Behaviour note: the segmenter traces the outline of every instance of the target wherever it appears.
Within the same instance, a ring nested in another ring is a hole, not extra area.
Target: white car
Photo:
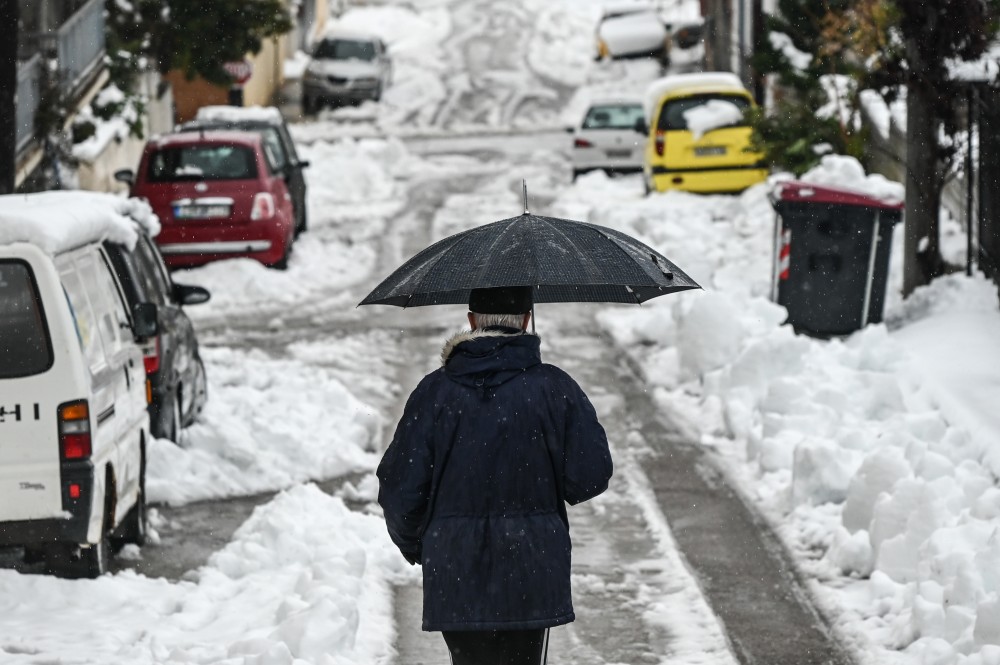
[[[311,50],[311,59],[303,75],[302,108],[306,114],[313,114],[322,106],[361,102],[367,100],[379,101],[391,78],[392,67],[386,46],[380,37],[337,29],[327,33]]]
[[[659,60],[664,67],[670,63],[671,39],[670,32],[659,14],[654,8],[643,3],[626,3],[605,7],[599,20],[596,32],[597,59],[653,58]]]
[[[73,577],[96,577],[108,569],[111,548],[129,543],[142,544],[146,538],[145,483],[146,444],[150,441],[147,382],[142,345],[157,334],[156,306],[145,302],[130,310],[102,241],[134,242],[135,232],[129,211],[141,211],[145,219],[155,220],[147,204],[110,195],[70,192],[0,197],[0,546],[24,547],[26,558],[44,559],[50,571]]]
[[[640,172],[643,166],[643,152],[646,136],[638,131],[638,121],[643,120],[643,107],[639,100],[619,100],[594,101],[586,111],[579,127],[573,128],[573,146],[571,156],[574,179],[583,172],[600,169],[609,172]]]

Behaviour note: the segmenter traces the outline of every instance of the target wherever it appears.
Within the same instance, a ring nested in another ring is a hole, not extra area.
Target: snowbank
[[[824,155],[819,164],[805,173],[800,179],[803,182],[855,191],[894,205],[902,203],[905,197],[905,187],[900,183],[890,180],[879,174],[866,174],[861,164],[853,157],[842,155]]]
[[[207,366],[209,400],[198,421],[184,431],[182,448],[167,440],[155,440],[149,450],[147,489],[149,501],[182,504],[197,500],[252,494],[282,489],[307,480],[320,480],[375,468],[383,422],[376,408],[358,400],[330,368],[291,359],[271,359],[261,352],[202,347],[202,354]]]
[[[0,244],[23,242],[36,245],[49,254],[56,254],[91,242],[110,241],[133,247],[137,240],[135,225],[140,224],[152,235],[158,235],[160,228],[159,220],[146,201],[101,193],[77,191],[55,191],[37,194],[0,196]]]
[[[382,518],[351,512],[342,502],[309,485],[291,489],[258,509],[236,533],[233,540],[187,581],[171,582],[126,572],[93,580],[73,581],[0,570],[0,649],[5,662],[170,663],[249,665],[291,665],[295,663],[327,663],[331,665],[366,665],[390,660],[394,639],[391,582],[412,575],[389,540]],[[93,617],[100,617],[100,633],[94,633]]]
[[[368,277],[375,265],[376,253],[372,240],[384,232],[387,219],[401,211],[406,198],[392,175],[420,167],[421,161],[413,156],[397,141],[342,140],[334,143],[319,142],[299,148],[300,156],[312,164],[305,172],[308,188],[308,230],[296,240],[287,271],[270,270],[252,259],[229,259],[175,274],[177,281],[201,285],[212,291],[212,300],[188,311],[195,321],[206,323],[235,313],[274,317],[290,314],[302,316],[304,306],[319,311],[334,304],[346,305],[347,288]]]
[[[718,451],[747,496],[769,516],[811,580],[814,591],[865,662],[976,665],[1000,662],[1000,537],[1000,426],[994,405],[1000,404],[1000,353],[995,342],[1000,331],[995,285],[958,275],[937,282],[886,316],[894,327],[872,326],[846,339],[825,342],[797,336],[783,323],[785,311],[763,297],[768,287],[773,216],[761,185],[736,198],[665,194],[642,197],[636,186],[591,174],[557,201],[560,212],[632,233],[672,258],[706,288],[706,292],[652,300],[642,308],[614,308],[598,318],[622,349],[636,356],[663,412],[688,436]],[[843,162],[825,166],[838,174]]]

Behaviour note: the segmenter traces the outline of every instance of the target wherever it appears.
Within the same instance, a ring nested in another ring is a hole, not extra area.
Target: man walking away
[[[541,362],[539,337],[526,333],[532,305],[530,286],[472,290],[470,297],[469,330],[449,339],[442,353],[443,367],[423,378],[409,398],[392,441],[379,465],[380,499],[391,538],[409,563],[422,565],[424,581],[423,631],[441,631],[455,665],[537,665],[545,662],[549,628],[574,621],[570,584],[571,545],[566,507],[593,498],[606,489],[613,470],[606,435],[587,396],[566,372]]]

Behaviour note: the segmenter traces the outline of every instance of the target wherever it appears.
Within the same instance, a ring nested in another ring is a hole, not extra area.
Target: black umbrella
[[[471,229],[448,237],[421,251],[397,269],[371,292],[359,305],[384,304],[405,307],[467,303],[471,289],[510,286],[532,286],[534,303],[557,302],[614,302],[638,304],[655,297],[679,291],[700,288],[692,279],[665,257],[643,243],[623,233],[594,224],[529,214],[526,204],[524,214]]]

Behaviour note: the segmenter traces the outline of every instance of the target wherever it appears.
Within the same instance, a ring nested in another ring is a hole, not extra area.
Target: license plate
[[[187,205],[174,207],[174,217],[177,219],[201,219],[224,218],[230,215],[230,205],[215,204],[217,205]]]
[[[726,155],[726,148],[722,146],[703,146],[703,147],[694,147],[694,154],[699,157],[718,156]]]
[[[606,153],[608,158],[617,159],[622,159],[631,157],[633,151],[629,150],[607,150]]]

